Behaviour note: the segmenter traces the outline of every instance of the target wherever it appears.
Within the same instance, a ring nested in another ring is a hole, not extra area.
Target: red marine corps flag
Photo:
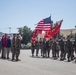
[[[61,20],[57,22],[56,25],[52,30],[45,33],[44,38],[53,38],[55,34],[58,34],[60,30],[61,25],[63,21],[64,20]]]
[[[54,34],[58,34],[60,30],[61,25],[63,21],[64,20],[61,20],[57,22],[55,27],[54,27],[52,31]]]

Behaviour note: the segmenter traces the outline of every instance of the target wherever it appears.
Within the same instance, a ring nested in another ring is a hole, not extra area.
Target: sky
[[[63,19],[63,23],[62,24],[61,29],[70,29],[75,28],[76,22],[76,0],[0,0],[0,32],[8,33],[12,32],[10,33],[16,33],[18,32],[18,28],[21,27],[27,26],[33,30],[35,29],[37,23],[41,20],[50,16],[51,14],[51,19],[53,20],[54,24],[55,22],[60,20]]]

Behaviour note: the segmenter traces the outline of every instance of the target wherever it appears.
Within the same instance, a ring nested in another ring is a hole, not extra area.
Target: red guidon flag
[[[60,30],[61,25],[63,21],[64,20],[61,20],[57,22],[56,25],[52,31],[54,34],[58,34]]]

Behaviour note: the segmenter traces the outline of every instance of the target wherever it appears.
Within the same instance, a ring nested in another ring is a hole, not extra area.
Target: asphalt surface
[[[7,60],[0,59],[0,75],[76,75],[76,63],[74,61],[70,62],[65,61],[67,60],[63,61],[59,61],[59,58],[58,60],[54,60],[50,57],[51,58],[43,58],[40,56],[40,52],[39,54],[39,57],[35,57],[37,56],[33,57],[31,55],[31,51],[29,50],[21,50],[20,59],[21,60],[17,62],[15,61],[11,61],[11,59]],[[10,59],[11,57],[11,52],[10,54]]]

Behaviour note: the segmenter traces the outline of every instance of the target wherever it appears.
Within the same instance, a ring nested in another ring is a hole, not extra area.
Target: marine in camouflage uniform
[[[74,44],[75,52],[74,50],[75,54],[75,63],[76,61],[76,32],[75,35],[75,39]]]
[[[43,54],[43,49],[42,45],[43,41],[41,37],[39,43],[40,45],[39,46],[41,50],[41,57]]]
[[[15,60],[16,50],[16,34],[13,34],[12,43],[12,61]]]
[[[59,40],[60,39],[56,38],[56,58],[59,58],[59,52],[60,48],[59,44]]]
[[[56,42],[54,38],[52,40],[52,57],[55,58],[56,56]]]
[[[74,43],[75,49],[75,54],[76,52],[76,32],[75,35],[75,39]]]
[[[46,42],[46,51],[49,59],[50,53],[51,44],[50,46],[50,40],[49,38]]]
[[[56,58],[56,48],[57,42],[56,44],[56,39],[53,39],[52,48],[52,56],[55,60]]]
[[[42,46],[43,44],[42,48],[43,46],[43,58],[46,57],[46,39],[44,37],[43,42]]]
[[[16,43],[16,61],[20,60],[19,59],[20,52],[21,44],[21,40],[19,34],[17,34]]]
[[[1,38],[0,39],[0,52],[1,54],[1,49],[2,45]]]
[[[67,48],[68,53],[67,51],[68,55],[67,58],[68,56],[68,62],[70,62],[72,57],[72,42],[70,40],[70,36],[68,36],[68,39],[66,43],[67,47]]]
[[[60,49],[59,42],[56,42],[56,58],[59,58],[59,51]]]
[[[74,58],[74,42],[72,38],[71,37],[72,47],[72,51],[71,56],[71,60],[74,60],[75,56]]]
[[[31,42],[31,46],[32,58],[34,56],[35,46],[35,42]]]
[[[59,43],[61,52],[60,56],[60,60],[64,60],[65,56],[64,44],[63,37],[61,37],[61,39]]]
[[[38,56],[39,50],[39,42],[37,38],[35,42],[36,48],[36,56]]]

